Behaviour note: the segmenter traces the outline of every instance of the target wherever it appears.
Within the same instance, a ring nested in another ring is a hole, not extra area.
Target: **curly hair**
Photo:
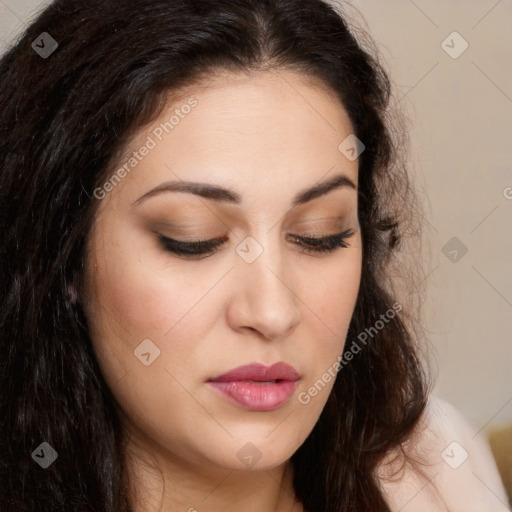
[[[355,134],[367,147],[359,158],[358,208],[363,244],[361,284],[347,339],[354,339],[396,303],[394,256],[414,222],[417,205],[405,166],[400,163],[400,133],[391,129],[390,80],[372,49],[358,40],[339,9],[321,0],[57,0],[43,10],[0,60],[0,270],[2,283],[0,317],[0,501],[2,511],[128,512],[134,509],[129,498],[120,422],[114,400],[95,359],[82,306],[69,293],[84,267],[84,252],[98,203],[92,192],[105,180],[130,137],[161,113],[168,93],[201,81],[217,70],[240,72],[291,69],[320,82],[340,99],[350,118]],[[385,455],[409,438],[426,408],[429,386],[412,315],[405,307],[394,315],[356,358],[339,370],[332,392],[312,432],[292,457],[295,493],[307,512],[389,511],[375,472]],[[42,472],[30,454],[44,440],[58,450],[58,462]],[[46,31],[59,45],[52,54],[43,59],[31,45]]]

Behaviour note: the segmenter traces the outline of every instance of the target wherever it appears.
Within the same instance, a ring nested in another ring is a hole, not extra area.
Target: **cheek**
[[[141,266],[126,264],[113,269],[99,269],[96,276],[96,299],[101,308],[98,313],[105,323],[108,318],[115,320],[118,328],[123,332],[123,338],[127,341],[126,335],[134,342],[141,337],[161,337],[172,325],[176,312],[187,298],[177,278],[166,282],[162,279],[158,279],[151,273],[143,272]]]
[[[338,349],[343,348],[339,343],[340,337],[344,339],[350,323],[355,306],[359,289],[361,273],[361,264],[359,253],[355,251],[344,260],[330,266],[324,271],[311,276],[308,282],[304,283],[304,303],[313,311],[317,318],[317,322],[322,325],[326,340],[338,340]]]
[[[336,276],[329,277],[323,281],[321,285],[316,284],[316,296],[311,298],[311,304],[318,316],[318,321],[324,323],[327,330],[333,331],[337,333],[343,333],[348,327],[355,305],[359,288],[359,277],[358,268],[350,267],[349,274],[340,274]],[[308,293],[308,298],[312,294]]]
[[[105,379],[121,408],[122,413],[131,419],[135,424],[146,425],[147,430],[158,434],[160,422],[171,431],[179,430],[185,415],[197,406],[180,384],[187,381],[181,374],[189,374],[194,368],[195,353],[198,348],[191,347],[190,340],[199,339],[206,336],[209,327],[208,318],[204,317],[205,310],[194,306],[205,292],[202,277],[195,274],[195,285],[191,286],[189,274],[180,273],[153,255],[150,260],[146,253],[119,246],[111,237],[112,243],[102,247],[96,254],[97,267],[89,275],[90,288],[88,314],[91,338],[96,356]],[[144,364],[144,353],[149,353],[149,365]]]
[[[172,258],[164,250],[160,251],[153,245],[134,239],[120,227],[109,231],[110,236],[98,236],[97,240],[108,240],[108,243],[96,243],[96,251],[91,259],[97,266],[89,273],[90,303],[89,314],[90,332],[96,354],[105,375],[111,375],[110,380],[118,379],[128,372],[132,375],[140,375],[143,383],[147,378],[146,369],[136,357],[139,348],[148,339],[157,347],[153,349],[158,356],[149,368],[168,369],[172,374],[179,377],[192,371],[199,352],[209,356],[210,347],[205,347],[196,341],[206,339],[213,323],[222,315],[220,309],[223,302],[217,298],[217,290],[211,290],[216,281],[226,272],[225,265],[204,267]],[[156,372],[151,372],[151,379],[155,378]],[[170,379],[166,372],[165,379]]]
[[[346,337],[357,299],[360,284],[361,266],[360,252],[355,250],[344,259],[341,259],[303,280],[300,295],[304,304],[303,326],[308,332],[307,341],[301,349],[301,358],[307,365],[309,370],[297,393],[298,402],[303,405],[310,415],[315,416],[319,415],[333,387],[339,367],[338,362],[346,344]]]
[[[107,240],[106,243],[96,243],[97,250],[94,257],[97,265],[92,274],[92,290],[96,316],[102,319],[102,324],[111,323],[107,319],[114,319],[117,325],[110,326],[122,331],[124,340],[127,336],[133,342],[149,337],[161,338],[193,307],[201,293],[201,274],[186,272],[162,250],[156,248],[156,242],[140,236],[134,228],[128,229],[121,224],[114,227],[105,226],[110,236],[102,237],[100,233],[96,240]]]

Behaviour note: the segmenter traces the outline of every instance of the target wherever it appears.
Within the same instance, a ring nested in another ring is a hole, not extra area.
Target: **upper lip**
[[[264,382],[279,380],[296,381],[300,379],[301,375],[291,366],[283,362],[279,362],[270,366],[266,366],[259,363],[255,363],[238,367],[231,370],[208,381],[213,382],[221,382],[244,381],[248,380]]]

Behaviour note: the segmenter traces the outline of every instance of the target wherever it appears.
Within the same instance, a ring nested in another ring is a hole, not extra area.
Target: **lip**
[[[210,386],[231,402],[249,410],[258,411],[267,411],[276,409],[285,403],[293,395],[301,376],[293,367],[283,362],[279,362],[271,366],[267,366],[257,363],[241,366],[207,381]]]

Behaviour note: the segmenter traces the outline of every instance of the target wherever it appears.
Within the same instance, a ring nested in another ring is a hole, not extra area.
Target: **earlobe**
[[[69,283],[67,288],[68,290],[68,294],[71,300],[71,302],[74,306],[79,300],[77,281],[77,278],[76,273],[73,278],[72,282]]]
[[[68,285],[68,293],[71,299],[71,302],[74,306],[77,302],[78,298],[78,294],[75,287],[74,283],[72,283]]]

